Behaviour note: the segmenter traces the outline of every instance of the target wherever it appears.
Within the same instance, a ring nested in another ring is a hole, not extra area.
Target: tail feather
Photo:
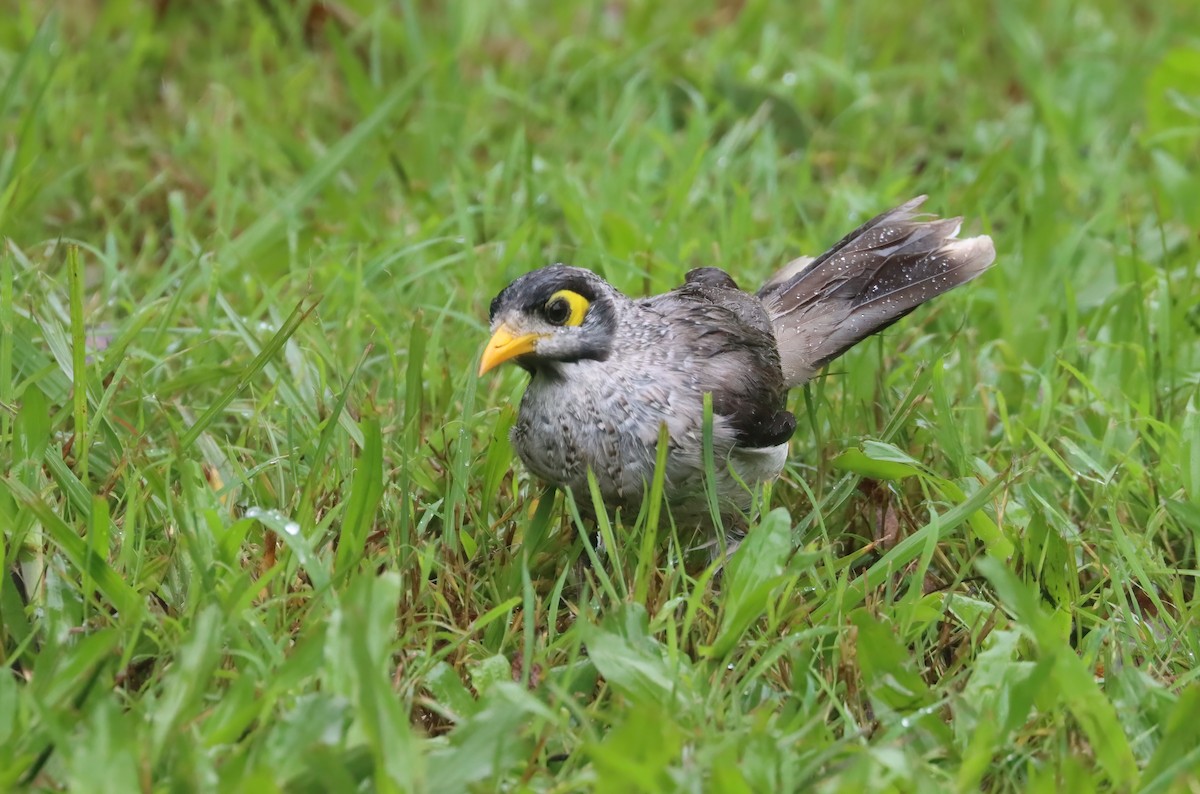
[[[790,387],[804,383],[824,365],[866,337],[889,326],[926,301],[975,278],[990,267],[996,258],[992,240],[987,235],[958,240],[961,218],[937,219],[915,213],[926,197],[920,196],[863,224],[814,261],[795,260],[765,284],[758,294],[771,318],[782,361],[785,380]]]

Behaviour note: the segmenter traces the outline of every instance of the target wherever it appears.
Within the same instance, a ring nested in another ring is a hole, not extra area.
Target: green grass
[[[345,0],[322,24],[304,2],[63,2],[12,3],[0,18],[0,496],[4,564],[0,578],[0,789],[494,791],[1195,791],[1200,785],[1200,562],[1200,8],[1192,0],[906,4],[437,2]],[[506,441],[524,379],[515,368],[476,380],[489,299],[515,275],[556,260],[593,268],[630,293],[669,289],[693,266],[717,263],[751,286],[793,255],[818,253],[861,220],[917,194],[995,238],[1000,264],[991,272],[852,351],[792,400],[801,426],[763,518],[721,576],[679,569],[667,519],[600,526],[605,550],[572,529],[572,509],[529,482]]]

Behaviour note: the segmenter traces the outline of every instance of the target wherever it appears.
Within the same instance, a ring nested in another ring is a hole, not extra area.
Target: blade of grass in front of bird
[[[717,490],[716,467],[714,457],[712,392],[705,392],[703,399],[702,438],[702,460],[704,475],[705,495],[709,512],[722,555],[726,553],[726,540],[721,516]]]
[[[590,496],[594,513],[596,517],[596,525],[608,559],[612,563],[614,580],[620,584],[623,596],[628,594],[623,569],[623,561],[624,549],[618,546],[611,519],[604,501],[597,478],[593,469],[589,467],[587,473]]]
[[[537,624],[538,606],[536,597],[529,572],[527,555],[522,555],[521,562],[522,590],[522,643],[523,663],[521,667],[521,685],[527,688],[530,686],[531,676],[535,663],[534,654],[537,635]]]
[[[583,545],[593,572],[598,579],[602,588],[610,599],[615,602],[620,600],[617,591],[610,578],[604,569],[602,562],[594,546],[588,529],[580,514],[572,491],[568,489],[563,492],[564,496],[564,503],[576,527],[580,541]],[[601,512],[604,518],[597,517],[597,524],[602,520],[608,522],[606,513]]]
[[[536,498],[533,513],[523,530],[522,541],[522,557],[526,557],[530,562],[534,561],[549,533],[554,512],[557,490],[556,486],[545,486]]]
[[[823,379],[818,379],[814,381],[811,380],[804,385],[801,391],[806,416],[808,420],[812,441],[813,449],[823,449],[822,429],[825,423],[821,420],[817,409],[818,395],[814,395],[814,391],[823,391]]]
[[[647,515],[643,530],[642,540],[639,552],[634,585],[634,600],[639,603],[645,603],[657,558],[658,533],[661,510],[663,504],[667,457],[670,443],[668,428],[665,422],[660,425],[656,451],[655,467],[648,495]]]
[[[562,561],[564,562],[548,598],[545,602],[545,608],[548,614],[562,614],[561,610],[568,608],[567,602],[562,597],[577,557],[572,556]],[[560,635],[559,627],[555,621],[548,621],[546,627],[546,646],[553,646]],[[581,593],[579,603],[586,603],[586,593]],[[568,628],[561,633],[568,632],[572,629]]]

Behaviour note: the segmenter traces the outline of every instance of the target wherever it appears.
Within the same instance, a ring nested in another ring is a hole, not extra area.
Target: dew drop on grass
[[[265,509],[258,506],[251,506],[244,512],[244,517],[261,521],[269,528],[286,534],[290,536],[299,536],[301,528],[299,523],[289,518],[278,509]]]

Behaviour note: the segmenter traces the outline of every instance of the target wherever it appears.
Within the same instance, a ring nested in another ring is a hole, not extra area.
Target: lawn
[[[559,2],[39,0],[7,3],[0,17],[0,654],[0,790],[157,791],[1198,791],[1200,763],[1200,9],[1194,0],[791,4],[780,0]],[[965,216],[965,231],[993,235],[999,260],[991,271],[855,348],[791,398],[799,423],[788,466],[739,552],[723,569],[681,566],[669,516],[628,516],[579,531],[576,505],[530,481],[507,441],[526,376],[513,366],[476,378],[491,298],[516,275],[557,260],[594,269],[631,295],[668,290],[692,267],[717,264],[752,286],[793,256],[819,253],[864,219],[924,192],[930,212]]]

